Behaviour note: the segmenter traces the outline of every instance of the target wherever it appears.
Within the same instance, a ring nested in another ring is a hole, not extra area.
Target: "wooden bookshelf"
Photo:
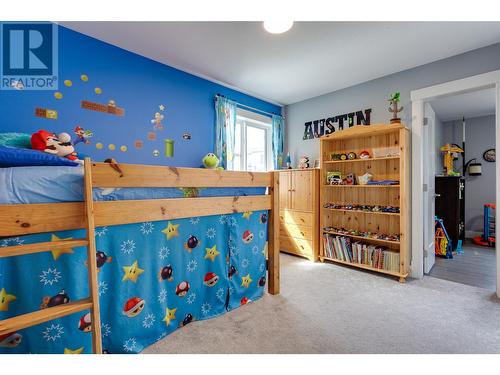
[[[410,139],[410,130],[401,124],[378,124],[366,126],[359,125],[321,137],[320,144],[321,165],[320,170],[320,212],[321,244],[319,257],[321,261],[328,261],[398,277],[400,282],[404,282],[409,273],[411,256],[410,239],[410,199],[409,195]],[[394,252],[399,252],[399,272],[377,268],[364,264],[351,262],[326,256],[323,239],[324,234],[349,237],[353,240],[383,246]],[[327,185],[327,172],[339,171],[343,177],[352,172],[357,177],[367,172],[372,174],[374,180],[396,180],[400,183],[396,185]],[[326,203],[345,205],[350,204],[388,206],[399,207],[400,213],[390,213],[328,208],[323,208]],[[363,151],[368,151],[372,157],[374,149],[383,150],[387,149],[391,155],[386,157],[346,160],[331,160],[331,153],[346,154],[353,151],[357,156]],[[330,230],[323,230],[327,227],[334,228],[342,228],[378,234],[399,235],[401,240],[396,241],[344,234]],[[394,149],[399,149],[399,155],[395,155]]]

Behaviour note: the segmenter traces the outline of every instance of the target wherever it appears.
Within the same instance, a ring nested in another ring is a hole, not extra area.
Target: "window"
[[[237,111],[237,119],[235,133],[234,166],[234,170],[241,171],[265,171],[273,169],[272,152],[272,120],[268,117],[238,108]]]

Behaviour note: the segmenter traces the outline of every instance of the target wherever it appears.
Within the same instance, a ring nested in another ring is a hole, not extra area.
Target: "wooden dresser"
[[[280,250],[292,254],[301,256],[313,261],[318,261],[319,237],[319,169],[307,169],[305,170],[295,169],[293,170],[279,170],[279,177],[280,201]]]

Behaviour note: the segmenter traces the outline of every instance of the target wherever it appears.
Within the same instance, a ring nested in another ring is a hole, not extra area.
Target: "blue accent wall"
[[[93,131],[90,145],[78,144],[76,148],[77,152],[90,156],[97,162],[112,157],[120,162],[195,167],[200,166],[202,157],[214,149],[214,95],[220,94],[240,103],[269,112],[281,114],[280,107],[154,61],[63,27],[59,27],[59,90],[64,97],[56,99],[53,91],[36,91],[22,90],[0,91],[0,132],[13,131],[31,133],[44,129],[58,133],[65,131],[74,136],[73,130],[76,125]],[[107,104],[109,100],[114,100],[117,106],[125,109],[124,117],[82,109],[80,104],[82,100]],[[58,120],[35,117],[36,107],[58,110]],[[154,130],[152,120],[157,111],[164,115],[164,130]],[[174,157],[165,157],[165,139],[174,139]],[[157,140],[148,140],[148,132],[156,133]],[[143,144],[141,150],[135,147],[135,140],[141,140]],[[185,141],[182,136],[186,132],[191,133],[191,140]],[[72,87],[64,86],[63,80],[71,80]],[[80,78],[82,74],[89,76],[85,83]],[[94,93],[96,86],[102,90],[101,94]],[[110,144],[116,145],[114,151],[107,149]],[[153,149],[161,153],[157,158],[153,154]],[[96,148],[97,143],[102,143],[103,149]],[[163,113],[159,109],[159,105],[165,105]],[[120,146],[126,146],[126,151],[120,151]],[[158,42],[158,49],[163,47]]]

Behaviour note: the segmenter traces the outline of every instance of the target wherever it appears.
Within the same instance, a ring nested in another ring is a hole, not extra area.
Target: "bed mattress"
[[[0,204],[23,204],[46,203],[83,201],[83,167],[49,166],[0,168]],[[242,188],[229,187],[225,188],[133,188],[93,189],[94,200],[122,200],[145,199],[177,198],[198,196],[203,197],[228,196],[261,195],[265,193],[265,188],[258,187]]]

